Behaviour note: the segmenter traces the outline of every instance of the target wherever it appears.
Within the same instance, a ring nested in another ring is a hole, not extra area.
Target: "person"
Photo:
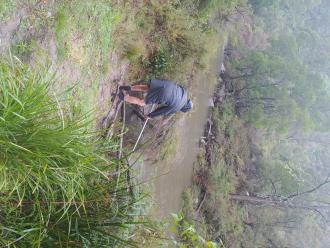
[[[159,116],[167,116],[175,113],[180,111],[182,112],[186,112],[192,109],[193,105],[192,101],[188,98],[188,94],[186,89],[180,85],[179,85],[167,80],[160,80],[154,79],[150,81],[150,84],[143,84],[131,86],[120,86],[119,89],[120,91],[119,96],[120,100],[123,100],[130,103],[139,105],[140,106],[144,106],[148,104],[158,104],[162,105],[147,115],[150,119]],[[146,97],[143,99],[129,95],[128,92],[135,91],[140,92],[147,93]]]

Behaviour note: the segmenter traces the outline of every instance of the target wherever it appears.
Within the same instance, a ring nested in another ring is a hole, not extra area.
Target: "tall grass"
[[[50,87],[52,83],[52,78],[37,74],[22,65],[17,60],[10,64],[0,62],[0,238],[0,246],[11,247],[109,247],[134,245],[133,241],[127,241],[127,236],[130,232],[132,226],[139,223],[130,214],[130,209],[137,202],[128,195],[124,178],[119,178],[119,181],[109,179],[104,173],[113,170],[121,162],[114,159],[109,160],[104,157],[105,152],[116,150],[116,145],[110,140],[106,146],[98,140],[95,134],[88,131],[86,117],[73,116],[65,106],[64,102],[50,94]]]

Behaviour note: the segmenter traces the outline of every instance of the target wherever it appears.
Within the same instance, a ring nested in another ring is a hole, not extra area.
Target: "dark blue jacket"
[[[147,115],[151,118],[158,116],[165,115],[169,115],[174,113],[180,111],[187,102],[188,99],[187,92],[183,87],[170,81],[160,80],[153,79],[150,83],[150,89],[145,99],[146,104],[160,104],[164,105]]]

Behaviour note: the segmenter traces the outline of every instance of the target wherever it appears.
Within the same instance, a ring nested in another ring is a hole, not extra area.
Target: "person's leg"
[[[134,104],[141,106],[145,106],[146,104],[144,100],[145,99],[140,99],[140,98],[129,95],[127,91],[125,90],[123,90],[124,98],[123,98],[126,102]],[[140,85],[135,85],[131,86],[131,90],[130,91],[142,92],[143,93],[149,92],[150,88],[149,85],[145,84],[138,84]]]
[[[141,99],[137,97],[131,96],[127,94],[127,95],[124,96],[124,100],[127,102],[141,106],[145,106],[146,104],[144,100],[145,99]]]
[[[135,85],[131,86],[131,91],[144,92],[148,92],[150,88],[148,84],[142,84],[138,85]]]

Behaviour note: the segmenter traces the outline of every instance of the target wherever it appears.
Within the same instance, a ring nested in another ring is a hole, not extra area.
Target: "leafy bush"
[[[168,69],[169,61],[169,56],[163,51],[161,51],[154,55],[154,56],[151,61],[152,73],[157,76],[159,75],[163,75]]]
[[[178,247],[186,248],[190,247],[201,248],[225,248],[225,247],[222,242],[218,243],[211,241],[205,240],[198,232],[193,224],[186,220],[182,213],[178,214],[172,214],[173,218],[173,226],[177,233],[179,237],[180,241],[175,243],[180,246]]]

